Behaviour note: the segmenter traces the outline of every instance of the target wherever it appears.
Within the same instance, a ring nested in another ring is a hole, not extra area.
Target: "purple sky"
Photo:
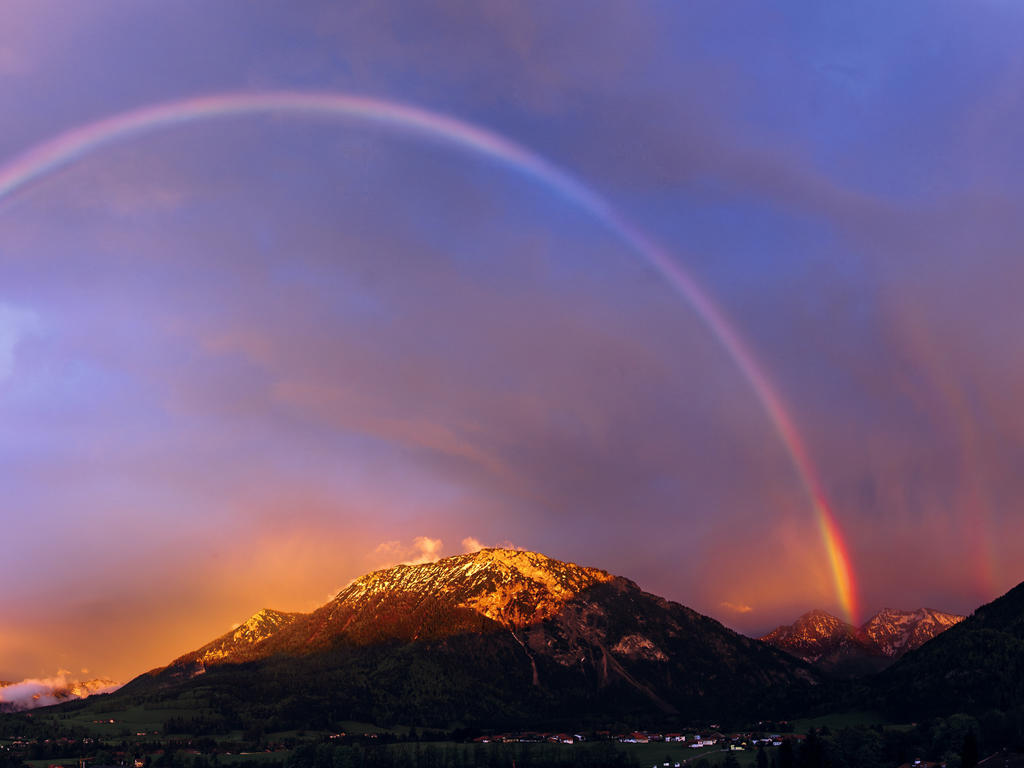
[[[467,150],[357,122],[279,114],[214,120],[154,132],[102,148],[0,200],[0,680],[82,669],[125,679],[206,641],[261,607],[308,611],[365,570],[406,559],[462,552],[464,539],[521,546],[618,573],[746,632],[761,632],[812,607],[839,610],[816,520],[785,449],[734,362],[664,279],[599,221],[548,187]],[[14,0],[0,9],[0,166],[42,140],[114,113],[201,94],[275,89],[336,91],[392,100],[449,115],[509,137],[581,179],[664,247],[715,298],[772,378],[800,433],[846,539],[865,614],[886,606],[969,611],[1024,579],[1023,260],[1024,134],[1024,9],[1011,2],[804,3],[638,2],[605,3],[179,2],[172,5]]]

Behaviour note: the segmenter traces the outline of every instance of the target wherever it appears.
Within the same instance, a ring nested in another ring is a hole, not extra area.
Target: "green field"
[[[834,732],[848,727],[882,725],[889,725],[888,721],[878,712],[870,711],[851,711],[830,714],[814,718],[797,719],[793,721],[794,733],[805,734],[812,729],[819,729],[826,727]]]
[[[52,713],[46,710],[39,710],[34,717],[40,722],[50,722],[59,727],[72,727],[84,729],[95,737],[119,737],[125,729],[132,735],[140,731],[151,732],[155,730],[163,731],[164,723],[171,717],[192,717],[202,712],[194,709],[149,709],[143,706],[133,706],[129,708],[105,711],[97,708],[83,709],[79,711]]]

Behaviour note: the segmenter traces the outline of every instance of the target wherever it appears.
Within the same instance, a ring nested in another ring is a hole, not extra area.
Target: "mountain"
[[[844,677],[873,673],[885,668],[909,651],[917,648],[960,621],[964,617],[930,609],[905,611],[886,608],[882,610],[861,626],[856,627],[824,611],[813,610],[801,616],[793,624],[779,627],[760,639],[765,642],[834,675]]]
[[[84,681],[73,680],[68,682],[66,688],[60,690],[60,694],[66,689],[68,696],[74,698],[85,698],[95,694],[107,692],[117,688],[120,684],[109,678],[96,678]]]
[[[992,710],[1007,710],[1024,707],[1024,583],[999,598],[977,609],[972,615],[914,651],[910,652],[874,680],[869,696],[876,702],[881,702],[896,716],[916,719],[959,712],[982,714]]]
[[[632,717],[715,717],[756,712],[817,684],[818,676],[806,664],[685,607],[641,590],[635,583],[602,570],[554,560],[538,553],[501,549],[488,549],[420,565],[401,565],[373,572],[353,582],[325,605],[308,615],[261,611],[242,627],[131,682],[117,696],[138,701],[213,698],[243,719],[255,716],[278,727],[351,719],[429,725],[516,723]]]
[[[816,609],[802,615],[792,624],[779,627],[759,639],[764,642],[811,663],[817,663],[831,658],[844,651],[858,647],[855,638],[856,629],[851,625],[824,611]]]
[[[917,649],[935,637],[963,620],[964,616],[925,608],[914,611],[904,611],[886,608],[879,612],[857,630],[858,639],[864,646],[881,655],[893,659],[899,658],[909,651]]]
[[[174,660],[167,668],[167,674],[182,677],[190,677],[205,672],[206,665],[226,662],[238,663],[260,657],[261,653],[255,650],[262,642],[304,615],[300,613],[289,613],[268,609],[262,609],[241,624],[193,652],[188,653]]]

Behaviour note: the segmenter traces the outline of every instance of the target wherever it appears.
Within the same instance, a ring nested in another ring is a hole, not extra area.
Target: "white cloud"
[[[51,705],[72,699],[84,698],[94,694],[114,692],[121,685],[108,680],[93,680],[85,683],[69,678],[69,670],[60,669],[56,676],[48,678],[29,678],[0,688],[0,709],[26,710]]]
[[[414,538],[414,550],[417,554],[411,559],[406,561],[406,564],[417,564],[431,562],[440,559],[441,555],[442,539],[433,539],[423,536]]]
[[[418,535],[409,546],[398,540],[391,540],[383,542],[377,546],[372,554],[381,561],[379,568],[397,564],[413,565],[433,562],[441,558],[442,540]]]

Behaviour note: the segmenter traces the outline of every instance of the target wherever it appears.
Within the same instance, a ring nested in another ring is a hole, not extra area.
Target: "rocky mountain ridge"
[[[511,627],[525,625],[554,616],[564,603],[580,592],[599,583],[609,582],[614,578],[606,571],[553,560],[539,553],[501,549],[482,549],[477,552],[419,565],[401,565],[371,573],[357,580],[340,592],[333,602],[340,605],[363,606],[381,596],[401,592],[419,595],[423,598],[444,596],[489,618]]]
[[[208,689],[229,678],[237,690],[244,669],[250,699],[316,700],[321,707],[344,707],[349,716],[379,720],[383,709],[402,722],[449,721],[491,715],[491,719],[520,719],[543,711],[696,713],[741,710],[795,688],[817,685],[817,675],[805,664],[680,605],[641,590],[634,582],[598,569],[555,560],[538,553],[504,549],[486,549],[429,563],[381,569],[355,580],[328,603],[307,615],[263,610],[239,628],[126,685],[126,695],[169,695],[183,686],[198,685]]]
[[[1024,700],[1024,582],[988,604],[981,606],[965,619],[901,659],[872,680],[867,694],[873,706],[881,705],[892,717],[920,719],[962,713],[988,717],[994,711],[1018,710]]]
[[[858,629],[857,633],[862,642],[889,658],[897,658],[909,651],[917,649],[930,640],[963,620],[964,616],[926,608],[919,609],[915,611],[904,611],[885,608]]]
[[[241,662],[253,658],[254,648],[281,629],[304,615],[300,613],[290,613],[264,608],[225,634],[198,649],[179,658],[172,662],[170,666],[193,666],[204,669],[206,665],[221,662]]]
[[[916,649],[962,620],[963,616],[925,608],[909,611],[886,608],[880,611],[858,628],[824,611],[815,609],[801,616],[792,624],[779,627],[760,638],[764,642],[823,669],[842,676],[850,676],[878,671],[888,666],[908,652]]]

